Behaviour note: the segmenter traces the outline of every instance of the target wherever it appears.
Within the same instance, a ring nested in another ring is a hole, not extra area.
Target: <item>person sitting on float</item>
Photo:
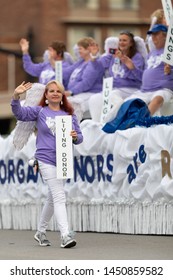
[[[144,42],[142,38],[135,36],[130,32],[125,30],[120,33],[117,47],[115,44],[114,48],[110,48],[109,51],[110,53],[99,58],[93,56],[97,50],[91,47],[91,51],[93,59],[93,64],[101,69],[101,68],[105,71],[107,68],[109,71],[109,77],[113,77],[113,89],[110,95],[109,99],[109,103],[110,108],[116,104],[122,104],[124,99],[133,94],[136,90],[140,88],[142,80],[142,76],[145,65],[145,61],[147,54],[147,50]],[[91,97],[89,101],[89,107],[92,120],[99,122],[100,120],[102,105],[102,91],[100,94]],[[97,106],[94,105],[97,104]]]

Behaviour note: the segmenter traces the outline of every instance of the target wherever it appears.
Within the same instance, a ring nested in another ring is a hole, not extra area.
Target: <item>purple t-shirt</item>
[[[165,75],[164,73],[164,69],[163,54],[164,50],[163,48],[161,49],[154,49],[148,56],[146,68],[144,71],[142,81],[141,91],[145,92],[150,91],[155,91],[160,89],[165,88],[173,90],[173,74],[172,70],[170,75]],[[173,68],[171,65],[171,69],[173,70]]]
[[[23,56],[23,66],[25,71],[32,76],[40,78],[39,79],[39,83],[46,85],[48,82],[55,79],[55,70],[52,66],[49,61],[47,61],[40,63],[33,63],[30,56],[31,55],[25,54]],[[64,68],[70,66],[68,65],[72,65],[67,61],[63,60],[62,63],[62,67]]]
[[[58,116],[68,115],[68,113],[62,110],[56,111],[51,110],[48,106],[44,107],[39,106],[27,107],[23,107],[20,105],[20,101],[16,100],[12,100],[11,104],[13,112],[17,120],[24,121],[36,121],[37,134],[36,141],[36,149],[35,158],[39,160],[52,165],[56,165],[56,148],[55,125],[55,117]],[[76,131],[78,136],[77,141],[73,144],[80,144],[83,140],[83,136],[76,116],[72,114],[72,128]]]
[[[135,88],[139,89],[141,85],[142,80],[142,76],[145,66],[145,61],[142,55],[138,52],[131,58],[131,59],[135,67],[135,69],[130,69],[123,63],[115,63],[117,62],[117,58],[115,58],[110,54],[103,56],[94,62],[95,63],[99,63],[101,68],[102,67],[103,67],[105,72],[107,69],[108,75],[109,77],[113,77],[113,87],[115,88],[119,88],[126,87]]]
[[[72,65],[63,69],[63,79],[65,84],[64,84],[66,89],[72,91],[75,95],[80,93],[87,92],[96,93],[101,91],[102,89],[104,73],[104,69],[99,67],[96,66],[98,65],[92,65],[94,64],[90,61],[86,61],[82,59]]]

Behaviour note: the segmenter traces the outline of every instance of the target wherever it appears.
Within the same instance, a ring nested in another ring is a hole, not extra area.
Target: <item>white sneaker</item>
[[[67,235],[62,237],[61,249],[62,248],[70,248],[75,246],[76,244],[76,240],[72,237],[74,237],[74,233],[71,233],[71,232]]]
[[[37,231],[35,235],[34,234],[34,238],[38,243],[39,241],[39,245],[42,246],[51,246],[51,243],[47,238],[45,233]]]

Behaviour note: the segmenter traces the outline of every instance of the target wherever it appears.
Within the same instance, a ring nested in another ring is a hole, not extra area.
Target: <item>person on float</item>
[[[51,80],[55,79],[55,62],[58,61],[62,61],[62,66],[63,68],[69,66],[73,63],[73,61],[70,56],[70,60],[69,57],[70,55],[66,52],[66,48],[65,44],[61,41],[53,41],[48,48],[44,53],[43,58],[44,58],[43,62],[37,63],[33,62],[29,53],[29,41],[24,38],[22,38],[19,43],[23,54],[23,58],[22,56],[24,70],[29,74],[34,77],[38,77],[38,82],[45,85]]]
[[[138,36],[134,36],[130,31],[123,30],[119,35],[118,46],[115,45],[115,47],[110,49],[110,54],[94,59],[95,49],[91,47],[91,51],[93,59],[93,64],[104,71],[109,70],[109,77],[113,77],[113,89],[111,93],[109,98],[110,108],[114,106],[120,106],[123,102],[124,99],[134,93],[141,86],[142,76],[145,65],[145,61],[147,54],[147,50],[143,39]],[[102,93],[89,99],[89,108],[91,116],[93,120],[99,122],[100,120],[102,105]],[[97,106],[94,105],[97,104]]]
[[[164,50],[167,34],[168,29],[166,25],[155,24],[152,29],[147,32],[147,34],[152,36],[152,40],[155,46],[155,47],[148,55],[146,67],[143,73],[142,80],[142,84],[140,90],[136,91],[131,97],[126,99],[127,100],[131,98],[139,98],[143,100],[148,106],[151,115],[158,114],[160,109],[164,102],[169,102],[173,95],[173,67],[163,61],[163,56]]]
[[[83,136],[79,126],[77,118],[74,114],[74,111],[71,105],[68,101],[64,93],[64,89],[63,85],[56,81],[50,81],[46,86],[41,100],[39,106],[21,106],[20,101],[20,95],[29,90],[32,86],[32,84],[23,82],[14,90],[13,97],[11,104],[13,113],[18,120],[25,122],[35,121],[37,130],[36,139],[36,147],[35,158],[38,162],[39,170],[43,179],[48,184],[48,195],[42,211],[38,229],[34,237],[36,241],[38,241],[40,246],[50,246],[51,244],[46,235],[46,229],[51,218],[54,214],[59,228],[62,240],[61,245],[62,248],[68,248],[76,245],[76,240],[69,230],[67,217],[66,204],[66,200],[64,188],[64,180],[57,179],[56,160],[56,146],[55,123],[55,117],[58,116],[72,115],[72,125],[73,129],[70,135],[74,144],[80,144],[83,140]]]
[[[97,46],[98,51],[98,46],[95,41],[92,37],[85,37],[80,39],[77,43],[78,48],[78,52],[80,56],[80,59],[72,65],[63,69],[63,78],[65,89],[66,87],[65,93],[74,107],[75,111],[81,121],[83,114],[89,110],[88,101],[92,95],[94,95],[101,91],[102,87],[104,73],[104,69],[94,66],[92,62],[91,63],[90,48],[92,46]]]

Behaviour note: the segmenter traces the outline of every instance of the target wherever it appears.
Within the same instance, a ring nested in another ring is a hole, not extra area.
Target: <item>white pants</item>
[[[124,87],[120,88],[114,88],[110,94],[109,100],[112,106],[111,107],[115,105],[116,105],[116,98],[118,98],[118,97],[124,100],[125,99],[129,97],[137,91],[137,88],[130,88],[132,87],[126,88],[128,87]]]
[[[143,100],[146,104],[148,104],[157,96],[161,96],[163,98],[164,102],[169,102],[173,95],[173,91],[169,90],[171,89],[164,88],[156,91],[146,92],[142,92],[139,90],[137,91],[132,95],[128,98],[125,99],[125,101],[133,98],[139,98]]]
[[[173,95],[173,91],[169,90],[171,89],[164,88],[156,91],[146,92],[142,92],[139,90],[135,92],[136,93],[130,96],[130,97],[125,99],[125,101],[126,101],[133,98],[139,98],[141,99],[148,105],[155,97],[160,96],[163,98],[163,102],[166,103],[168,103],[171,99]],[[162,115],[162,111],[161,108],[155,112],[153,116],[160,116]]]
[[[66,200],[64,188],[64,181],[56,178],[56,166],[50,165],[39,161],[39,169],[43,179],[48,186],[48,195],[42,211],[40,221],[38,227],[38,231],[46,233],[45,232],[48,226],[48,224],[54,213],[61,235],[62,236],[67,235],[69,232],[67,215],[66,206]]]

